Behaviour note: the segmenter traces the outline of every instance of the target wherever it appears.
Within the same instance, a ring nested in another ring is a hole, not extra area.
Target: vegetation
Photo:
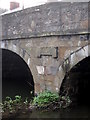
[[[13,100],[8,96],[7,96],[5,101],[1,104],[0,104],[2,108],[3,118],[7,118],[8,116],[8,118],[12,116],[17,116],[17,112],[19,114],[23,114],[23,110],[25,114],[27,112],[32,112],[33,109],[41,109],[50,110],[54,110],[68,107],[70,105],[71,101],[69,97],[70,96],[60,96],[56,93],[54,93],[49,91],[45,91],[41,93],[36,97],[34,97],[31,103],[30,103],[28,99],[26,98],[24,102],[21,97],[21,96],[18,95],[14,97],[16,98]]]
[[[49,91],[45,91],[41,93],[36,97],[35,96],[32,104],[34,105],[43,106],[48,104],[52,102],[58,101],[59,97],[59,95],[51,92]]]
[[[13,100],[8,96],[7,96],[5,101],[3,102],[2,107],[3,112],[5,112],[7,110],[11,113],[14,109],[15,111],[15,106],[18,105],[20,106],[21,104],[21,96],[15,96],[15,99]]]
[[[70,96],[59,96],[58,94],[50,92],[51,91],[45,91],[41,93],[36,97],[34,97],[32,104],[33,105],[37,107],[35,108],[42,108],[53,109],[51,110],[55,109],[54,110],[56,109],[65,108],[69,106],[71,102],[70,98],[68,97]]]
[[[20,113],[24,111],[25,112],[27,112],[28,109],[27,108],[29,107],[29,103],[26,97],[25,101],[22,100],[21,96],[18,95],[14,97],[16,98],[13,100],[8,96],[7,96],[5,101],[2,103],[0,105],[2,108],[2,112],[3,118],[11,117],[12,116],[18,114],[16,113]]]

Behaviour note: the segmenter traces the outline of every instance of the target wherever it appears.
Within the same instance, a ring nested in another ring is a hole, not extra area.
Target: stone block
[[[39,83],[35,83],[35,92],[37,95],[40,91],[40,84]]]
[[[56,74],[58,70],[58,68],[54,66],[48,66],[50,67],[46,67],[46,74],[48,75],[52,74],[50,75],[56,75]]]
[[[56,74],[58,70],[58,68],[56,67],[51,66],[50,69],[51,67],[51,73],[52,75],[56,75]]]
[[[42,49],[41,47],[39,51],[38,49],[37,56],[38,58],[39,56],[39,58],[43,56],[52,56],[53,58],[57,58],[58,56],[58,48],[56,47],[42,47]]]
[[[50,91],[52,91],[53,87],[53,86],[52,82],[48,82],[47,80],[46,85],[46,89]]]
[[[43,76],[44,72],[44,66],[36,66],[38,73],[38,74],[42,74]]]
[[[55,76],[53,75],[46,75],[46,80],[49,81],[53,82],[55,78]]]
[[[81,27],[81,28],[86,29],[88,29],[88,20],[81,21],[81,25],[80,23]]]
[[[50,67],[46,67],[45,73],[46,75],[50,75],[52,72],[51,73],[51,68]]]

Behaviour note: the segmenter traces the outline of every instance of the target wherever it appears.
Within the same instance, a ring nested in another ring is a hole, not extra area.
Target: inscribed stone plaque
[[[38,56],[39,58],[43,56],[52,56],[53,58],[57,58],[58,56],[58,47],[44,47],[40,48],[40,50],[38,52],[37,58]]]

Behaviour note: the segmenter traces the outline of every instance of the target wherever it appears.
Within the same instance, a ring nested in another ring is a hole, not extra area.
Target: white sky
[[[41,4],[46,2],[48,0],[0,0],[0,8],[2,8],[9,9],[10,7],[10,2],[14,2],[12,1],[16,2],[15,1],[20,3],[21,8],[22,7],[24,3],[25,8],[31,6],[33,6]]]
[[[0,8],[2,8],[9,9],[10,7],[10,1],[13,2],[14,1],[15,3],[15,1],[20,3],[21,8],[23,5],[24,4],[25,9],[27,7],[39,5],[46,2],[48,0],[0,0]],[[73,1],[78,2],[85,2],[90,0],[57,0],[59,1],[70,2],[75,2]]]

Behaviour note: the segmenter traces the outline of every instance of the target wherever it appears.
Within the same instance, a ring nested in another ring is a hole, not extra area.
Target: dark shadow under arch
[[[62,83],[60,90],[60,94],[62,95],[66,95],[70,96],[71,99],[73,104],[76,103],[74,104],[83,105],[88,105],[89,107],[89,98],[90,94],[89,91],[90,81],[89,83],[90,79],[90,57],[88,57],[84,59],[74,66],[66,75]]]
[[[29,68],[25,61],[18,55],[15,53],[9,50],[3,49],[2,50],[2,96],[3,100],[4,100],[6,96],[10,96],[10,97],[14,98],[15,95],[21,95],[23,99],[24,98],[29,97],[30,99],[30,91],[34,91],[34,84],[33,77]]]

